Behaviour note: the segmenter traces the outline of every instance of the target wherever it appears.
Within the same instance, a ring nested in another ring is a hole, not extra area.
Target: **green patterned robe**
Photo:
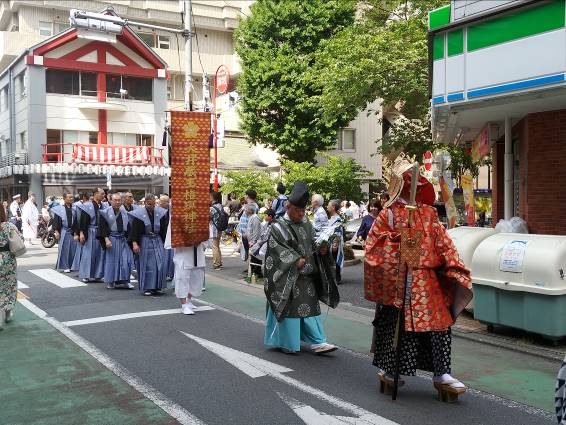
[[[340,302],[333,269],[334,265],[330,252],[324,256],[319,255],[315,244],[314,229],[311,223],[306,219],[297,224],[293,223],[286,216],[275,221],[272,226],[264,262],[265,290],[267,301],[278,321],[288,318],[303,318],[321,315],[319,300],[334,308]],[[295,264],[302,257],[306,258],[306,264],[300,271]]]
[[[10,309],[14,308],[16,302],[17,292],[16,263],[15,256],[9,251],[0,251],[0,310],[5,309]],[[0,246],[4,247],[8,245],[8,240],[10,224],[6,222],[0,224]]]

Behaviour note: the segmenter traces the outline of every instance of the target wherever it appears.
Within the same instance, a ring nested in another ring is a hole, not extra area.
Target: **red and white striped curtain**
[[[115,145],[93,144],[86,145],[76,144],[73,154],[74,162],[117,164],[151,164],[151,147],[147,146],[123,146]]]

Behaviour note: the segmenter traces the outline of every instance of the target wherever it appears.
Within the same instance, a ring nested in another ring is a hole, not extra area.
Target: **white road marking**
[[[277,393],[282,400],[283,400],[306,425],[358,425],[371,424],[371,422],[367,422],[361,418],[356,417],[336,416],[329,415],[318,411],[312,407],[300,402],[297,400],[282,393]]]
[[[247,375],[253,378],[268,376],[278,380],[356,416],[358,420],[363,422],[355,422],[365,425],[399,425],[394,422],[375,414],[355,405],[295,379],[283,374],[294,370],[262,359],[251,355],[187,333],[180,331],[184,335],[193,340],[208,350],[215,354]],[[322,424],[328,423],[326,422],[319,422]]]
[[[64,288],[80,287],[87,286],[85,283],[78,281],[56,271],[52,269],[36,269],[34,270],[28,270],[32,273],[40,278],[49,282],[59,287]]]
[[[17,288],[20,289],[29,289],[29,286],[20,281],[17,281]]]
[[[157,316],[175,314],[181,314],[181,308],[174,308],[176,309],[171,309],[151,311],[139,312],[115,315],[106,316],[63,322],[63,325],[70,327],[92,324],[115,321],[130,319],[135,318]],[[214,310],[214,308],[209,306],[200,306],[195,309],[196,312]]]
[[[52,326],[64,335],[108,369],[163,410],[182,425],[204,425],[206,424],[181,406],[177,404],[130,372],[117,362],[101,351],[89,342],[60,322],[52,317],[48,317],[46,313],[28,300],[20,299],[20,304],[27,308],[39,317],[45,320]]]

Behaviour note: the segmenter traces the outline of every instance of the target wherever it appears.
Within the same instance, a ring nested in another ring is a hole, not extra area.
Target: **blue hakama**
[[[310,344],[319,344],[326,343],[326,338],[320,316],[315,316],[303,318],[285,318],[279,323],[269,306],[267,313],[267,317],[264,338],[264,345],[268,347],[281,348],[291,352],[299,352],[301,341]]]
[[[77,243],[74,239],[74,234],[72,229],[63,227],[60,233],[60,238],[58,246],[58,257],[56,267],[56,269],[67,270],[73,270],[73,265],[74,259],[76,255],[77,249]]]
[[[141,240],[138,264],[139,264],[138,271],[139,291],[145,291],[166,288],[166,279],[167,271],[166,254],[162,240],[159,235],[144,235]]]
[[[174,277],[174,272],[175,268],[173,260],[174,254],[174,249],[166,249],[167,267],[167,278],[169,279],[173,279]]]
[[[79,278],[84,279],[102,279],[104,275],[105,252],[96,237],[97,235],[97,226],[88,226],[88,232],[87,239],[82,249],[79,270]]]
[[[104,280],[105,284],[110,284],[114,283],[119,284],[129,283],[133,266],[133,255],[124,233],[116,233],[112,232],[109,236],[109,238],[112,243],[112,248],[105,251]]]

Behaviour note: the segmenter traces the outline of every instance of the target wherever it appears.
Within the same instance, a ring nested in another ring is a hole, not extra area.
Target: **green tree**
[[[242,129],[253,143],[260,143],[275,149],[285,158],[303,162],[313,162],[317,151],[329,149],[335,142],[336,130],[348,124],[347,114],[336,113],[328,119],[324,118],[318,103],[314,99],[323,92],[314,82],[317,73],[308,70],[321,69],[316,60],[321,42],[330,38],[344,28],[353,25],[355,0],[318,0],[298,1],[258,0],[251,6],[252,16],[241,20],[235,35],[235,47],[241,61],[242,73],[238,81],[238,91],[243,96],[240,111]]]
[[[240,171],[229,171],[225,173],[227,180],[220,189],[223,194],[235,193],[239,197],[244,196],[245,192],[251,189],[256,191],[258,195],[258,201],[275,196],[276,192],[275,188],[276,184],[276,179],[269,173],[265,171],[251,170],[244,170]]]
[[[284,172],[283,179],[287,186],[291,187],[296,181],[301,180],[308,184],[310,193],[317,193],[323,195],[326,200],[333,199],[352,200],[357,202],[364,198],[365,194],[361,192],[360,188],[363,180],[368,178],[371,174],[366,169],[351,158],[346,159],[323,154],[326,163],[316,166],[307,162],[296,162],[288,160],[284,161],[282,165]]]
[[[446,3],[446,0],[363,0],[358,3],[360,16],[354,25],[347,27],[323,43],[317,57],[317,63],[324,72],[317,71],[313,78],[321,94],[316,98],[325,120],[329,121],[345,114],[350,119],[376,99],[381,99],[384,107],[396,110],[406,118],[393,123],[388,139],[382,148],[384,153],[403,150],[418,157],[432,146],[428,117],[429,100],[428,85],[427,11]]]

